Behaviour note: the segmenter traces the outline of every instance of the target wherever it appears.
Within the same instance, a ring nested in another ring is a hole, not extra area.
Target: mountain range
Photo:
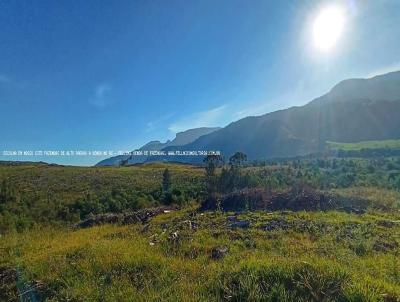
[[[249,116],[232,123],[223,128],[199,128],[203,129],[212,129],[207,133],[194,129],[182,133],[193,131],[198,135],[189,136],[192,139],[182,140],[178,144],[172,143],[179,138],[164,144],[158,142],[152,142],[142,147],[153,150],[155,146],[164,151],[197,150],[219,150],[226,158],[237,151],[245,152],[249,159],[264,159],[274,157],[282,157],[304,155],[320,151],[324,149],[326,141],[343,142],[356,142],[370,140],[400,139],[400,70],[366,79],[348,79],[337,84],[326,94],[313,100],[305,105],[292,107],[258,116]],[[201,159],[197,157],[184,156],[180,157],[151,157],[143,160],[147,161],[158,160],[168,160],[188,162],[195,162]],[[102,165],[103,161],[97,165]]]
[[[163,143],[157,140],[149,142],[138,149],[133,151],[159,151],[164,149],[168,147],[178,147],[183,146],[192,142],[204,135],[209,134],[220,129],[219,127],[201,127],[187,130],[182,132],[178,132],[173,140],[168,140],[167,142]],[[125,164],[132,164],[141,163],[145,162],[148,158],[148,156],[140,155],[136,155],[131,157],[128,155],[122,155],[108,158],[99,162],[96,166],[117,166],[121,164],[121,162],[126,161]]]

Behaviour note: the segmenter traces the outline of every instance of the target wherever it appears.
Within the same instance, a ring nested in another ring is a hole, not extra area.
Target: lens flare
[[[314,43],[317,48],[324,51],[331,49],[335,46],[342,33],[345,23],[345,19],[343,10],[339,7],[329,7],[322,10],[317,17],[314,22],[313,29],[313,33]]]

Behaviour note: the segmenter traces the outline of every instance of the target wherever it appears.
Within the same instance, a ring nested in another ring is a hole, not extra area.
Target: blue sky
[[[346,11],[344,30],[334,49],[323,53],[312,44],[312,22],[327,3],[319,1],[239,1],[233,0],[127,1],[10,1],[2,0],[0,7],[0,150],[132,150],[150,140],[164,140],[173,138],[175,132],[201,126],[224,126],[247,115],[257,115],[294,105],[301,105],[326,92],[339,81],[351,77],[366,77],[393,70],[400,70],[400,1],[337,1],[338,5]],[[100,161],[101,157],[62,158],[12,157],[0,155],[0,159],[46,160],[59,163],[88,165]]]

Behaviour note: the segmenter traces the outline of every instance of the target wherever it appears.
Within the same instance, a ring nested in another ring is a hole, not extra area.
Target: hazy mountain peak
[[[281,110],[256,117],[247,117],[232,123],[222,129],[202,127],[177,133],[176,137],[170,142],[153,144],[160,150],[218,150],[228,157],[238,150],[246,153],[250,159],[273,157],[302,155],[319,151],[325,141],[354,142],[365,140],[396,139],[400,137],[400,72],[393,72],[368,79],[350,79],[342,81],[336,85],[326,94],[305,105]],[[174,158],[174,160],[188,161],[199,160],[200,158],[186,158],[179,159]]]
[[[382,75],[380,75],[367,79],[357,78],[344,80],[335,85],[327,95],[330,100],[336,100],[340,101],[344,100],[361,99],[367,99],[382,100],[393,101],[400,100],[400,70]]]
[[[351,79],[343,81],[334,86],[328,93],[303,106],[293,107],[269,113],[256,117],[247,117],[232,123],[222,129],[201,137],[192,143],[181,147],[186,150],[220,150],[224,156],[229,156],[238,150],[247,154],[250,159],[257,159],[271,157],[293,156],[307,154],[321,150],[327,140],[341,142],[355,142],[367,140],[396,139],[400,138],[400,92],[400,71],[387,74],[367,79]],[[182,161],[192,161],[198,159],[182,158]]]
[[[175,146],[175,147],[185,145],[191,143],[200,137],[211,133],[219,129],[219,127],[201,127],[199,128],[189,129],[185,131],[178,132],[173,140],[167,140],[164,144],[158,140],[154,140],[147,143],[138,149],[137,150],[157,151],[161,150],[166,147]],[[111,166],[120,164],[121,160],[130,158],[127,154],[122,156],[117,156],[106,159],[99,162],[96,166]],[[127,162],[130,164],[144,162],[147,158],[147,156],[135,156]]]
[[[177,133],[175,138],[171,143],[170,145],[180,145],[187,144],[194,141],[196,139],[203,135],[205,135],[220,129],[220,127],[201,127],[199,128],[189,129],[185,131],[179,132]]]

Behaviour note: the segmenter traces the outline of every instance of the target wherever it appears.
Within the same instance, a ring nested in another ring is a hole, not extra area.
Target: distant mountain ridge
[[[342,81],[333,87],[329,93],[323,96],[324,99],[340,101],[359,99],[381,100],[392,101],[400,100],[400,71],[399,71],[373,77],[369,79],[350,79]]]
[[[189,143],[177,146],[171,145],[164,145],[161,150],[167,151],[178,150],[219,150],[226,158],[237,151],[245,152],[249,159],[262,159],[274,157],[283,157],[303,155],[324,150],[326,141],[349,143],[354,142],[373,140],[400,139],[400,71],[377,76],[369,79],[348,79],[337,84],[326,94],[313,100],[304,106],[298,106],[261,115],[246,117],[230,124],[225,127],[201,136]],[[199,162],[202,158],[196,157],[159,157],[155,156],[146,160],[165,160],[187,162]]]
[[[272,157],[281,157],[302,155],[323,150],[326,141],[349,142],[355,142],[369,140],[396,139],[400,137],[400,71],[365,79],[352,79],[343,81],[336,85],[331,91],[303,106],[290,108],[255,117],[247,117],[233,123],[215,132],[200,138],[192,143],[182,147],[188,150],[207,149],[220,150],[226,157],[237,151],[245,152],[251,160]]]
[[[177,133],[175,138],[172,141],[168,140],[167,142],[163,143],[157,140],[149,142],[134,151],[159,151],[165,148],[170,147],[175,147],[184,145],[192,142],[197,139],[203,135],[209,134],[220,129],[219,127],[201,127],[197,128],[191,129]],[[96,164],[96,166],[117,166],[124,160],[128,160],[126,164],[132,164],[145,162],[148,157],[146,156],[133,156],[130,160],[129,155],[122,155],[105,159]]]
[[[394,72],[369,79],[352,79],[343,81],[338,84],[329,92],[303,106],[293,107],[258,116],[247,117],[233,123],[213,133],[202,137],[187,145],[179,148],[183,150],[219,150],[226,158],[238,150],[247,154],[250,159],[257,159],[305,155],[323,150],[326,141],[349,142],[355,142],[367,140],[395,139],[400,138],[400,72]],[[181,157],[174,160],[197,162],[199,158]],[[165,150],[173,150],[177,148],[169,147]]]

